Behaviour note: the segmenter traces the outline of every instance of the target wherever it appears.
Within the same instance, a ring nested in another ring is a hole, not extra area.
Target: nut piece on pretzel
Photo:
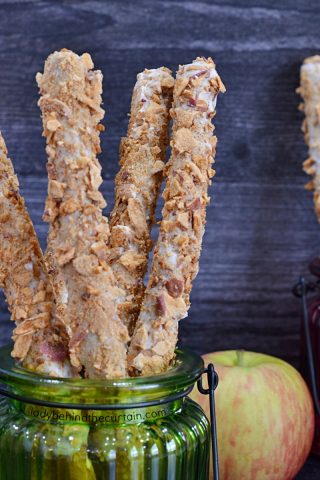
[[[300,76],[300,86],[297,91],[302,96],[304,103],[300,104],[299,109],[305,112],[305,118],[302,125],[302,130],[304,133],[305,141],[309,149],[309,157],[303,162],[303,168],[306,173],[312,176],[312,180],[305,185],[307,189],[313,191],[315,210],[318,219],[320,222],[320,56],[314,56],[305,59],[301,67]]]
[[[64,327],[55,315],[51,284],[44,263],[42,254],[34,228],[19,191],[19,184],[10,159],[7,156],[7,150],[0,132],[0,286],[4,291],[11,314],[11,319],[17,324],[13,333],[14,347],[12,356],[21,361],[24,367],[43,374],[58,377],[69,377],[73,375],[68,356],[68,339]]]
[[[163,197],[165,202],[163,210],[159,236],[156,246],[150,275],[140,313],[130,346],[128,358],[128,367],[131,374],[149,375],[165,371],[174,357],[178,331],[178,321],[186,317],[190,303],[189,298],[192,282],[198,271],[198,265],[205,222],[206,206],[209,200],[207,193],[214,171],[211,167],[215,155],[216,139],[213,135],[213,127],[211,120],[215,113],[216,99],[219,92],[225,89],[215,69],[212,59],[197,58],[192,64],[180,66],[175,83],[171,114],[173,121],[172,146],[172,154],[165,171],[167,179]]]
[[[145,70],[137,76],[137,81],[133,91],[130,119],[127,137],[122,139],[120,151],[120,162],[121,168],[116,178],[115,199],[115,205],[110,218],[111,241],[110,256],[110,262],[119,286],[125,292],[119,305],[121,317],[132,335],[135,323],[140,310],[144,289],[143,279],[147,271],[149,254],[152,244],[150,233],[153,222],[156,204],[163,175],[164,161],[169,140],[168,135],[169,110],[171,106],[174,81],[170,71],[166,67],[152,70]]]
[[[47,142],[49,184],[44,219],[50,223],[46,259],[55,279],[54,286],[59,302],[60,313],[64,320],[70,339],[69,347],[72,364],[80,370],[84,370],[85,376],[106,378],[126,376],[126,362],[128,331],[119,318],[117,304],[123,293],[118,287],[112,271],[107,261],[108,245],[110,235],[108,221],[101,213],[106,204],[99,190],[102,181],[101,167],[97,159],[100,148],[99,134],[103,128],[99,123],[105,112],[101,109],[102,72],[93,70],[94,65],[89,54],[77,55],[69,50],[62,50],[49,56],[45,64],[44,73],[36,75],[41,95],[39,103],[42,113],[44,132]]]

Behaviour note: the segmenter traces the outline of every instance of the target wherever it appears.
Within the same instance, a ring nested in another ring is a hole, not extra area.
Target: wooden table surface
[[[112,208],[113,178],[117,170],[119,139],[126,131],[131,92],[137,73],[144,68],[165,65],[176,70],[179,63],[189,62],[198,55],[213,56],[228,92],[219,98],[216,122],[218,141],[216,171],[199,275],[194,285],[190,315],[181,324],[180,342],[201,353],[221,349],[246,348],[280,356],[297,365],[299,348],[299,318],[298,305],[291,293],[291,287],[301,273],[305,274],[309,260],[319,253],[320,228],[314,216],[311,196],[303,189],[307,179],[301,170],[301,163],[308,156],[300,129],[302,117],[297,108],[300,99],[295,92],[299,82],[299,67],[304,57],[320,52],[319,5],[318,0],[285,0],[276,3],[269,0],[190,1],[174,0],[83,1],[0,0],[0,127],[5,137],[18,174],[23,192],[43,246],[47,230],[41,219],[46,190],[45,155],[39,115],[35,77],[50,52],[65,47],[81,52],[91,52],[95,63],[104,73],[104,100],[107,111],[105,122],[107,129],[102,138],[103,152],[101,156],[105,180],[103,192],[109,200],[108,211]],[[0,313],[0,343],[6,343],[10,337],[11,329],[5,304],[1,296]],[[320,463],[312,458],[298,478],[312,480],[320,477]]]

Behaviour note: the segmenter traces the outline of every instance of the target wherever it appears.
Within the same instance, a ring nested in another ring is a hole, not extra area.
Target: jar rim
[[[126,405],[131,406],[139,404],[152,404],[163,403],[175,397],[179,398],[188,394],[196,381],[203,374],[204,366],[202,358],[195,353],[187,349],[177,349],[175,363],[167,372],[152,376],[136,377],[129,377],[121,379],[89,379],[67,378],[55,378],[41,375],[26,369],[17,364],[10,354],[12,346],[8,345],[0,348],[0,388],[3,383],[5,388],[1,388],[1,393],[9,397],[18,398],[21,402],[44,404],[52,403],[56,406],[68,405],[72,408],[88,408],[92,406],[114,405],[118,408]]]

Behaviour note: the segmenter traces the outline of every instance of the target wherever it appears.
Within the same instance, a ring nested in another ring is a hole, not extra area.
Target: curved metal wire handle
[[[202,380],[202,376],[197,380],[197,385],[199,392],[205,395],[209,395],[210,411],[211,435],[211,442],[212,452],[214,480],[219,480],[218,450],[217,441],[216,417],[215,408],[215,401],[214,394],[219,382],[219,378],[217,372],[216,372],[212,363],[210,363],[203,373],[207,374],[208,387],[206,390],[203,386]]]
[[[301,305],[303,321],[303,327],[305,335],[307,351],[307,356],[310,379],[310,384],[316,412],[319,417],[320,415],[320,406],[317,383],[317,379],[316,368],[315,364],[310,330],[308,309],[307,302],[307,293],[314,290],[320,289],[320,285],[318,283],[308,282],[308,284],[302,276],[299,281],[294,287],[293,290],[293,294],[297,297],[301,299]]]

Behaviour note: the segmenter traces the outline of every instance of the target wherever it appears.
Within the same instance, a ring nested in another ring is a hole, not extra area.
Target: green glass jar
[[[210,443],[209,422],[200,406],[188,398],[188,394],[203,371],[203,361],[199,356],[184,350],[177,350],[176,365],[167,373],[151,377],[130,378],[118,380],[55,379],[37,375],[16,366],[10,355],[10,347],[2,347],[0,351],[0,380],[2,396],[0,402],[0,480],[180,480],[207,480],[209,476],[209,449]]]

